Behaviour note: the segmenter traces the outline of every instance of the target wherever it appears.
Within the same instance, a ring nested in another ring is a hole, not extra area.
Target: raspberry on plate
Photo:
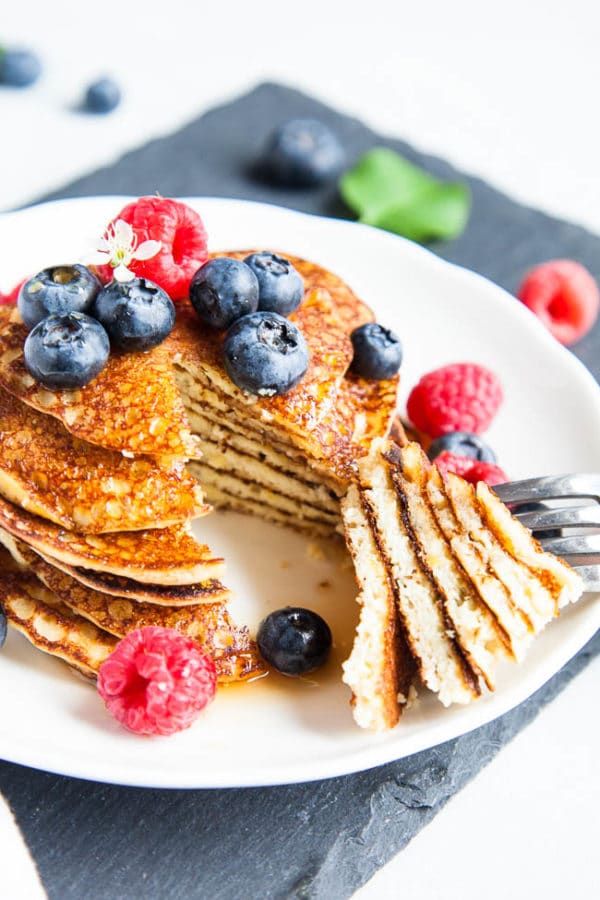
[[[206,229],[198,213],[184,203],[159,197],[144,197],[125,206],[108,227],[120,220],[127,222],[133,229],[138,245],[146,241],[160,241],[160,250],[148,259],[133,259],[129,267],[136,276],[148,279],[158,285],[175,301],[188,296],[189,285],[192,277],[208,258]],[[105,283],[113,279],[113,268],[108,264],[95,266],[96,271]]]
[[[119,722],[133,732],[151,735],[169,735],[189,727],[214,696],[216,688],[216,670],[212,660],[195,641],[173,629],[153,626],[148,626],[131,632],[117,644],[116,648],[100,667],[98,678],[98,691],[108,709]]]
[[[600,307],[600,294],[597,283],[589,271],[575,260],[559,259],[543,263],[533,269],[527,274],[518,291],[518,297],[543,323],[560,343],[567,345],[574,343],[588,333],[596,321]]]
[[[503,470],[496,464],[476,460],[472,458],[455,454],[445,451],[435,458],[435,465],[445,477],[449,471],[457,475],[474,485],[483,480],[490,486],[507,482],[508,478]]]
[[[423,376],[408,397],[407,410],[411,422],[420,431],[434,438],[455,431],[463,431],[480,434],[489,427],[503,400],[502,388],[496,375],[488,369],[475,363],[455,363],[432,371]]]

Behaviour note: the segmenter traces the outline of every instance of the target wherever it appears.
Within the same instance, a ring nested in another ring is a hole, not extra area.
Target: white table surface
[[[522,201],[600,231],[598,91],[600,83],[600,12],[593,0],[506,0],[494,5],[471,0],[416,4],[393,0],[354,4],[308,0],[294,6],[268,0],[242,4],[106,0],[95,5],[56,0],[21,0],[3,15],[0,42],[33,46],[45,60],[45,76],[28,91],[0,91],[0,210],[23,204],[157,136],[168,133],[211,106],[270,78],[297,86],[366,121],[381,132],[400,136],[490,181]],[[356,895],[361,900],[387,897],[498,900],[538,897],[577,900],[598,895],[597,835],[600,792],[598,692],[600,660],[594,662],[391,862]],[[72,111],[88,82],[107,72],[122,83],[126,100],[114,115],[94,118]],[[11,859],[0,834],[0,858],[5,868]],[[0,257],[0,289],[12,286],[3,282]]]

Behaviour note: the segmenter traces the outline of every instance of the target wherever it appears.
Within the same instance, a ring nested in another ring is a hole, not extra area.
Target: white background
[[[252,3],[110,0],[95,4],[23,0],[3,7],[0,42],[32,45],[45,60],[45,77],[29,91],[0,91],[0,210],[23,203],[111,160],[155,135],[166,134],[210,106],[269,78],[301,88],[360,118],[382,132],[397,135],[497,184],[516,198],[600,231],[599,127],[600,17],[596,0],[508,0],[494,4],[473,0],[424,3],[374,0],[359,4],[306,0],[301,5],[262,0]],[[588,898],[598,894],[598,802],[600,798],[598,700],[600,661],[594,663],[394,860],[358,894],[363,899],[384,897],[504,900],[508,897]],[[88,81],[106,72],[119,79],[125,91],[125,103],[113,115],[96,119],[73,112]],[[0,247],[0,289],[12,286],[3,282]],[[7,854],[0,839],[0,857]]]

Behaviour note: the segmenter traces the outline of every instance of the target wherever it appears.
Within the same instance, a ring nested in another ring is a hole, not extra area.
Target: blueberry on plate
[[[261,396],[272,396],[286,393],[299,383],[306,372],[309,362],[309,353],[305,339],[296,325],[277,313],[266,311],[259,311],[236,320],[227,332],[223,346],[224,364],[230,379],[242,390]]]
[[[113,281],[104,287],[97,296],[92,309],[92,313],[104,327],[109,336],[111,345],[116,350],[129,352],[146,351],[162,343],[170,333],[175,323],[175,308],[173,302],[163,289],[154,283],[144,278],[135,278],[126,282]]]
[[[4,646],[6,640],[7,634],[7,619],[4,612],[0,607],[0,649]]]
[[[526,513],[549,511],[550,507],[543,503],[530,501],[530,502],[511,504],[509,507],[512,514],[516,516]],[[558,538],[562,537],[562,529],[537,530],[532,531],[532,536],[538,540]]]
[[[464,431],[458,431],[445,434],[435,439],[431,444],[427,452],[430,460],[432,461],[445,451],[457,455],[492,464],[497,462],[496,454],[483,438],[477,434]]]
[[[257,310],[259,299],[259,285],[255,274],[246,263],[229,257],[218,257],[207,262],[196,272],[191,281],[189,290],[191,302],[200,319],[207,325],[216,329],[225,329],[237,319]]]
[[[110,348],[109,338],[105,330],[97,320],[83,313],[72,312],[65,315],[50,315],[40,322],[29,332],[24,345],[24,360],[27,370],[37,382],[52,390],[74,389],[85,385],[98,375],[105,365],[108,359]]]
[[[39,58],[31,51],[24,49],[0,50],[0,83],[12,87],[26,87],[32,85],[40,76],[42,68]]]
[[[321,616],[310,610],[297,607],[287,607],[271,613],[260,624],[257,635],[257,641],[260,652],[266,661],[281,673],[288,675],[300,675],[313,671],[326,662],[331,648],[332,640],[330,628]]]
[[[298,308],[304,296],[304,283],[301,276],[289,261],[271,252],[259,252],[246,257],[244,261],[253,271],[258,281],[259,289],[258,309],[276,312],[284,316],[288,316]]]
[[[48,267],[25,282],[21,287],[18,298],[18,309],[25,324],[31,329],[48,315],[62,315],[72,312],[88,313],[102,286],[101,281],[84,266],[79,264]]]
[[[96,81],[89,85],[86,91],[84,102],[84,108],[89,112],[105,114],[115,109],[119,104],[121,100],[121,91],[117,83],[111,78],[105,77]]]
[[[329,127],[319,120],[299,118],[287,121],[273,132],[266,143],[260,163],[260,167],[265,177],[279,185],[295,187],[306,187],[315,186],[334,179],[339,175],[345,164],[345,152],[339,140]]]
[[[351,371],[364,378],[374,380],[381,380],[393,377],[398,371],[402,362],[402,345],[397,335],[393,332],[376,323],[367,323],[353,330],[351,337],[354,353],[351,365]]]

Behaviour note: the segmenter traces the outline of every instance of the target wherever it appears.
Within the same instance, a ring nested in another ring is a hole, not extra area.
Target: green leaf
[[[454,182],[445,182],[435,178],[393,151],[383,148],[375,148],[361,157],[354,167],[342,176],[339,185],[342,196],[347,205],[357,213],[361,222],[373,225],[421,242],[434,239],[450,239],[456,237],[464,230],[470,210],[470,192],[465,184]]]

